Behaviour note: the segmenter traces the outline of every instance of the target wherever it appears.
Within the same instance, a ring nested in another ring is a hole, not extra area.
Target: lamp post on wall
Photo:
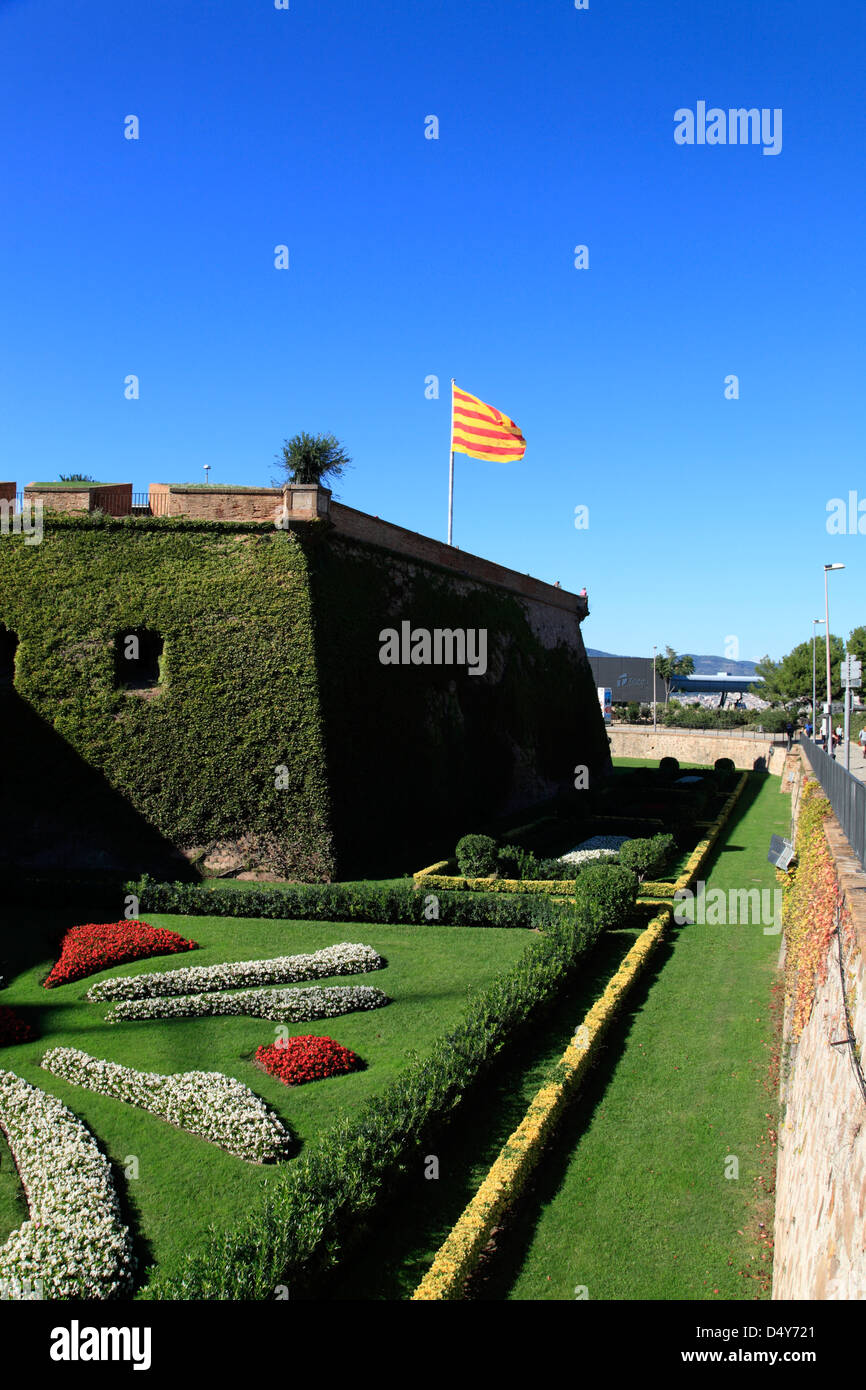
[[[824,565],[825,583],[825,633],[826,655],[826,682],[827,704],[826,729],[827,737],[827,751],[832,754],[832,715],[830,637],[828,589],[828,571],[842,570],[846,567],[840,563],[833,564]]]
[[[205,473],[205,485],[209,484],[208,483],[209,477],[209,471],[212,465],[206,464],[203,466]]]
[[[813,633],[812,637],[813,659],[812,704],[812,740],[816,741],[817,730],[816,719],[816,625],[823,623],[825,621],[819,618],[813,618]]]

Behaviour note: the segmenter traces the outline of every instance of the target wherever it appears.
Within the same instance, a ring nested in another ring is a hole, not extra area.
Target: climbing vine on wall
[[[51,517],[41,546],[27,547],[15,536],[0,544],[0,621],[18,637],[15,680],[5,711],[9,785],[14,791],[14,823],[30,828],[28,840],[15,845],[17,862],[26,864],[66,843],[69,861],[101,853],[131,869],[147,867],[141,847],[148,830],[185,850],[231,843],[255,860],[278,845],[293,861],[280,867],[306,878],[329,878],[333,868],[329,805],[306,555],[296,536],[265,524],[239,525],[154,518],[129,520]],[[165,643],[158,687],[130,691],[119,684],[115,667],[118,637],[145,628]],[[117,830],[128,811],[121,846]]]
[[[823,823],[831,808],[818,783],[809,779],[803,790],[796,840],[797,862],[794,870],[783,876],[783,917],[786,951],[785,963],[786,1002],[793,1006],[792,1041],[796,1041],[809,1019],[817,990],[825,983],[827,975],[828,948],[834,931],[837,908],[842,912],[842,931],[849,928],[847,912],[836,875],[833,859],[823,829]]]

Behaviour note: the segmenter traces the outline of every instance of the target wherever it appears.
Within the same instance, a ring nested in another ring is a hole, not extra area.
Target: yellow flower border
[[[511,880],[492,877],[464,877],[444,872],[457,863],[452,859],[445,859],[413,874],[413,881],[416,889],[462,890],[501,893],[541,893],[556,896],[571,896],[575,880]],[[716,820],[710,823],[708,835],[697,845],[688,860],[684,869],[676,881],[647,881],[640,886],[640,898],[655,902],[674,898],[677,891],[689,888],[693,878],[700,870],[748,780],[748,772],[743,772],[736,786],[726,800]]]
[[[658,904],[659,911],[635,942],[595,1004],[589,1010],[557,1065],[553,1078],[536,1093],[520,1125],[510,1136],[482,1183],[435,1256],[431,1266],[412,1295],[412,1300],[452,1300],[461,1298],[463,1286],[506,1208],[511,1205],[530,1175],[568,1100],[579,1086],[603,1036],[624,998],[660,939],[670,918],[670,907]]]

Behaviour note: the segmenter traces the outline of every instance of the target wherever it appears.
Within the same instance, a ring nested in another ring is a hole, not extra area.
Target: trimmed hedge
[[[428,891],[473,893],[487,897],[506,895],[548,895],[556,897],[571,895],[577,879],[545,880],[505,879],[497,878],[463,878],[458,876],[433,874],[414,877],[419,888]]]
[[[475,997],[462,1023],[437,1042],[426,1059],[413,1061],[382,1093],[370,1099],[357,1117],[342,1121],[269,1182],[261,1206],[230,1231],[213,1235],[204,1250],[191,1254],[181,1272],[173,1276],[156,1273],[141,1296],[153,1300],[271,1300],[279,1286],[289,1285],[293,1293],[339,1263],[351,1245],[361,1240],[373,1216],[390,1189],[424,1150],[425,1133],[446,1119],[470,1086],[478,1082],[519,1028],[553,999],[598,936],[598,927],[570,917],[548,937],[534,938],[515,966]]]
[[[213,889],[183,882],[158,883],[144,875],[140,880],[127,883],[124,891],[139,898],[138,912],[207,916],[385,924],[538,929],[555,927],[568,906],[541,895],[487,896],[450,891],[434,891],[437,880],[429,879],[422,889],[334,884],[291,884],[279,887],[266,885],[252,891],[228,888]],[[570,893],[575,884],[569,882],[561,886]]]
[[[412,1296],[414,1300],[460,1299],[467,1277],[475,1269],[496,1225],[515,1203],[538,1162],[572,1095],[579,1087],[620,1004],[662,936],[670,916],[670,909],[662,906],[613,974],[599,1000],[591,1007],[565,1051],[534,1096],[520,1125],[512,1132],[474,1196],[450,1232]]]
[[[726,800],[723,807],[715,821],[711,825],[705,838],[700,841],[688,859],[684,868],[676,882],[647,882],[641,885],[641,898],[645,901],[649,899],[673,899],[678,891],[687,889],[696,875],[704,865],[718,838],[736,802],[747,783],[749,774],[743,771],[736,785]]]

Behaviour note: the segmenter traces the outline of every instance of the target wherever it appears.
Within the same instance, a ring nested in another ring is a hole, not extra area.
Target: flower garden
[[[370,885],[126,885],[140,897],[135,920],[62,926],[48,913],[36,932],[20,934],[0,1017],[0,1281],[41,1278],[45,1297],[268,1298],[278,1286],[311,1289],[338,1269],[377,1211],[422,1167],[433,1135],[555,1004],[605,933],[629,925],[638,934],[502,1154],[415,1297],[458,1297],[497,1216],[515,1201],[622,999],[663,934],[673,892],[702,867],[745,782],[723,766],[682,783],[676,767],[621,780],[616,800],[608,791],[581,821],[552,814],[501,836],[464,835],[453,857],[415,875],[414,884]],[[545,879],[554,858],[564,877]]]

